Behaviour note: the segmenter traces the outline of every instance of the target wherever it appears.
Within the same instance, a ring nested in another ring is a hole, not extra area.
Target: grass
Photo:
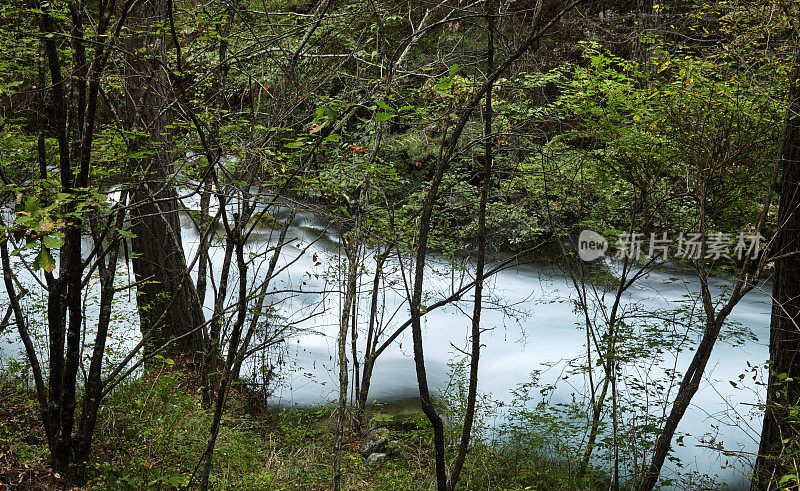
[[[84,489],[183,489],[189,484],[207,440],[212,415],[201,407],[199,390],[192,375],[164,368],[119,387],[105,402],[99,415],[93,457],[90,463],[91,479]],[[306,490],[329,489],[331,481],[334,414],[329,408],[310,410],[282,410],[266,407],[243,390],[233,392],[228,404],[215,451],[212,484],[214,489],[291,489]],[[386,428],[391,440],[398,442],[401,456],[389,459],[379,467],[369,467],[358,451],[365,440],[348,431],[342,456],[344,489],[407,490],[435,489],[435,478],[429,424],[421,414],[391,416],[373,412],[373,426]],[[43,489],[65,484],[61,475],[57,479],[46,464],[47,452],[32,391],[15,380],[0,377],[0,479],[21,483],[18,489]],[[603,479],[583,483],[569,474],[566,467],[543,458],[512,442],[499,447],[476,443],[471,449],[460,481],[463,488],[479,490],[556,490],[601,489]],[[21,469],[39,469],[40,475],[25,485]],[[1,455],[14,457],[5,464]]]

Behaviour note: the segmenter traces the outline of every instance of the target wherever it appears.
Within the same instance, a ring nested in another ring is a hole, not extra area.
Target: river
[[[575,291],[567,275],[549,263],[517,265],[493,276],[486,286],[490,301],[484,314],[479,390],[494,402],[487,410],[487,427],[501,428],[519,403],[511,391],[532,380],[532,372],[537,374],[530,404],[586,404],[587,374],[573,369],[586,358],[586,337],[582,313],[574,308]],[[270,286],[282,292],[272,295],[275,312],[285,322],[295,323],[294,333],[280,349],[252,362],[247,369],[258,372],[260,363],[275,363],[278,377],[268,401],[280,406],[312,406],[334,402],[338,389],[338,371],[335,366],[335,346],[339,315],[342,256],[338,236],[317,216],[307,213],[296,216],[287,236],[296,240],[285,247],[278,266],[285,268]],[[729,317],[753,335],[717,342],[703,384],[677,431],[686,435],[674,452],[681,466],[667,461],[663,475],[691,479],[692,473],[709,474],[734,489],[745,487],[749,461],[726,456],[710,448],[721,444],[727,451],[756,452],[762,416],[754,405],[763,399],[764,389],[748,370],[748,364],[761,367],[766,359],[771,302],[765,292],[757,290],[744,297]],[[451,384],[452,362],[465,358],[460,350],[467,349],[472,296],[467,295],[461,302],[426,313],[423,323],[428,379],[436,391],[445,391]],[[626,418],[653,416],[659,412],[658,400],[670,396],[667,385],[660,387],[673,367],[680,371],[688,364],[695,335],[689,335],[678,355],[670,352],[649,360],[658,348],[654,343],[641,349],[642,360],[626,364],[619,388],[622,398],[640,397],[647,408],[638,410],[629,404]],[[622,309],[628,312],[664,312],[677,309],[700,291],[697,278],[687,272],[678,276],[664,267],[635,283],[623,298]],[[369,397],[383,402],[406,403],[418,395],[409,333],[405,333],[378,358]],[[386,268],[389,288],[382,294],[382,317],[387,327],[396,326],[408,317],[398,259],[393,259]],[[430,257],[425,287],[434,300],[447,293],[463,274],[444,258],[434,254]],[[120,298],[122,312],[116,324],[117,345],[130,346],[137,337],[132,297]],[[365,327],[373,259],[367,258],[358,305],[360,329]],[[273,245],[278,232],[266,227],[255,232],[247,248],[251,252],[263,251]],[[183,231],[187,256],[192,257],[200,238],[191,223],[184,221]],[[18,351],[19,344],[13,331],[0,337],[0,348],[4,359]],[[212,248],[213,267],[218,273],[222,260],[222,248]],[[715,292],[722,292],[730,282],[723,278],[712,281]],[[539,398],[538,388],[552,384],[555,388]],[[286,209],[274,210],[276,218],[285,219]],[[613,272],[619,265],[609,260],[605,265]],[[597,458],[596,465],[608,469],[607,461]],[[677,329],[675,324],[661,324],[661,329]],[[91,305],[87,305],[87,315],[93,315]],[[124,281],[128,269],[121,268]],[[595,381],[601,372],[594,369]]]

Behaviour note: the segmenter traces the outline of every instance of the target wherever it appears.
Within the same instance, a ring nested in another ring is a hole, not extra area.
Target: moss
[[[257,228],[265,228],[274,229],[278,230],[283,228],[285,225],[266,212],[265,211],[254,213],[248,224],[250,226],[254,226]]]

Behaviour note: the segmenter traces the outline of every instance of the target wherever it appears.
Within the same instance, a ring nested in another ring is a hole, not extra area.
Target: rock
[[[389,458],[403,458],[403,454],[402,449],[399,443],[395,441],[389,441],[386,448],[385,452]]]
[[[387,447],[388,440],[385,436],[380,438],[371,440],[366,443],[362,448],[360,453],[366,458],[368,459],[374,454],[378,453],[383,454]]]
[[[253,215],[248,223],[248,227],[258,228],[283,229],[284,224],[276,219],[271,215],[265,212],[266,211],[262,211],[253,214]]]
[[[375,427],[370,429],[369,434],[370,439],[375,440],[384,438],[388,439],[390,435],[390,431],[386,428],[380,427]]]
[[[376,467],[381,465],[386,459],[387,455],[384,453],[371,453],[367,458],[367,465],[371,467]]]

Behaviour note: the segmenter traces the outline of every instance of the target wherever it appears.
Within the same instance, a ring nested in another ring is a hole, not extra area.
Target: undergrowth
[[[99,415],[93,455],[89,467],[90,480],[84,489],[186,489],[197,483],[193,476],[206,444],[212,415],[201,406],[199,391],[192,375],[164,369],[150,373],[118,387],[106,400]],[[211,481],[213,489],[292,489],[313,490],[330,488],[334,417],[330,407],[311,410],[270,408],[253,400],[246,390],[234,390],[227,406],[214,456],[214,466]],[[380,467],[369,467],[358,451],[368,437],[356,437],[350,432],[345,442],[342,463],[345,489],[408,490],[436,489],[430,426],[422,414],[391,415],[372,411],[372,426],[387,428],[391,440],[398,442],[399,456],[388,459]],[[478,441],[471,447],[462,475],[461,488],[480,490],[559,490],[600,489],[604,487],[602,480],[582,481],[571,475],[568,467],[535,454],[522,443],[508,442],[490,445]],[[21,469],[39,466],[47,473],[47,448],[40,425],[33,392],[17,378],[0,376],[3,418],[0,422],[0,453],[14,455]],[[13,482],[13,469],[0,469],[0,478]],[[17,489],[34,489],[25,485],[22,474]]]

